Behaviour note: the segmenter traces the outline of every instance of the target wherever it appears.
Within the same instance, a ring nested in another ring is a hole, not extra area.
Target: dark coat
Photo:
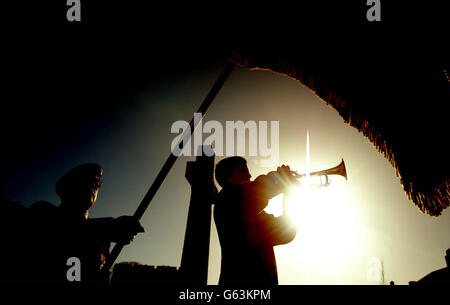
[[[284,188],[278,178],[276,172],[272,172],[267,175],[260,176],[252,182],[239,185],[232,185],[224,187],[219,194],[214,210],[214,216],[222,251],[221,273],[219,283],[220,285],[235,284],[261,284],[274,285],[278,284],[277,269],[273,246],[288,243],[295,237],[296,230],[289,222],[285,216],[275,217],[262,211],[267,205],[269,199],[281,193]]]
[[[87,219],[82,216],[75,216],[67,213],[61,208],[48,203],[41,203],[31,207],[32,219],[30,224],[33,228],[29,233],[29,245],[32,252],[29,256],[30,269],[26,276],[28,280],[32,282],[62,284],[78,284],[68,282],[66,273],[72,265],[67,265],[67,261],[71,256],[80,259],[81,280],[80,284],[106,284],[107,278],[100,271],[103,260],[109,253],[111,239],[109,234],[112,218]]]

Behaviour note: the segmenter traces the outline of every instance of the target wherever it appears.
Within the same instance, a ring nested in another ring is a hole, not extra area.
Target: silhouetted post
[[[206,285],[207,283],[210,235],[211,219],[211,206],[215,189],[213,177],[215,155],[210,156],[202,155],[197,157],[195,162],[188,162],[185,176],[191,185],[191,193],[189,210],[180,269],[182,280],[186,283],[198,285]],[[210,146],[202,146],[206,149],[212,150]]]

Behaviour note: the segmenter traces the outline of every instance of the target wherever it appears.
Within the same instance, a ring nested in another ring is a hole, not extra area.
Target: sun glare
[[[358,229],[355,218],[344,190],[334,183],[327,187],[305,187],[293,190],[289,201],[290,209],[289,216],[298,227],[297,244],[304,251],[308,254],[308,258],[313,261],[318,260],[320,261],[325,260],[336,262],[352,254],[356,243]]]
[[[300,187],[292,189],[287,201],[288,215],[298,228],[297,235],[294,241],[287,245],[292,253],[310,268],[321,269],[331,271],[344,262],[351,260],[352,254],[356,251],[359,235],[359,227],[346,192],[345,182],[334,181],[327,187],[315,186],[321,183],[311,177],[311,185],[305,183]],[[282,214],[283,194],[272,199],[266,211],[277,216]]]

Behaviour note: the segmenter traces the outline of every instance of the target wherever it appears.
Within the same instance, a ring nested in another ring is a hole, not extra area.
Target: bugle
[[[343,176],[347,181],[347,174],[345,164],[343,158],[341,162],[341,163],[335,167],[324,170],[309,173],[310,176],[324,176],[326,180],[325,183],[321,184],[321,186],[327,186],[330,184],[328,176],[331,175],[338,175]],[[308,175],[306,174],[300,174],[294,171],[291,171],[291,174],[296,178],[303,178]]]

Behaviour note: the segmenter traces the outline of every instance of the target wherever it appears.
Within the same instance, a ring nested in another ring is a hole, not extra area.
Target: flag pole
[[[220,75],[204,100],[197,111],[197,113],[201,113],[202,116],[200,120],[195,120],[195,115],[190,122],[190,133],[186,129],[185,135],[181,137],[176,147],[182,150],[184,147],[184,143],[187,143],[195,129],[206,113],[213,100],[222,87],[225,82],[232,71],[234,64],[230,62],[228,62]],[[178,157],[171,152],[168,158],[161,169],[150,188],[145,195],[133,216],[138,220],[142,217],[159,188],[162,184]],[[104,271],[109,272],[116,259],[125,245],[121,243],[117,243],[112,250],[105,263],[102,269]]]

